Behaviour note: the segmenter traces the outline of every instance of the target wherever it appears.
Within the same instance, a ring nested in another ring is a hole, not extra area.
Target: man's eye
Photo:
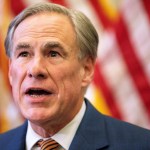
[[[50,51],[49,54],[50,57],[55,57],[59,56],[59,53],[56,51]]]
[[[19,53],[18,57],[27,57],[29,55],[28,52],[23,52]]]

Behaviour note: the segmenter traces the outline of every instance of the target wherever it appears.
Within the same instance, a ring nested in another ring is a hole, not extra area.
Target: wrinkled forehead
[[[46,26],[50,28],[52,26],[50,25],[59,26],[60,24],[60,28],[64,28],[65,30],[66,26],[69,27],[68,30],[70,29],[74,30],[74,26],[70,18],[67,16],[63,14],[54,12],[43,12],[41,13],[35,14],[27,17],[18,24],[14,32],[14,34],[19,27],[19,29],[23,28],[26,29],[39,27],[39,30],[42,29],[43,26]]]

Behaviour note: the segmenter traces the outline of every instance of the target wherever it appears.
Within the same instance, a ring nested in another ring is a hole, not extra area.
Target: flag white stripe
[[[150,82],[150,45],[150,24],[149,19],[143,5],[141,1],[134,0],[130,1],[131,0],[128,0],[124,1],[124,4],[122,8],[123,15],[127,25],[128,25],[128,27],[130,38],[136,50],[136,53],[142,65],[148,80],[149,80],[149,84]]]

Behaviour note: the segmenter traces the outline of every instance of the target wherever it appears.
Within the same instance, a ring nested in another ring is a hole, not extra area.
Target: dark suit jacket
[[[87,101],[86,102],[87,108],[83,119],[81,123],[73,140],[69,150],[150,150],[150,131],[124,122],[119,121],[101,114]],[[25,122],[22,126],[0,135],[0,150],[25,150],[25,141],[27,126],[27,122]]]

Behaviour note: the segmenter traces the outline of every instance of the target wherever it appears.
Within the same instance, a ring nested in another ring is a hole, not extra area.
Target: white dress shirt
[[[80,110],[76,116],[74,117],[72,121],[63,128],[61,130],[51,137],[53,139],[58,143],[61,145],[59,149],[60,150],[68,150],[74,137],[77,130],[84,115],[86,108],[85,102],[84,101]],[[32,128],[29,121],[28,120],[28,125],[26,139],[26,150],[39,150],[40,148],[36,146],[34,146],[36,142],[40,140],[41,139],[47,139],[45,138],[44,138],[37,134]]]

